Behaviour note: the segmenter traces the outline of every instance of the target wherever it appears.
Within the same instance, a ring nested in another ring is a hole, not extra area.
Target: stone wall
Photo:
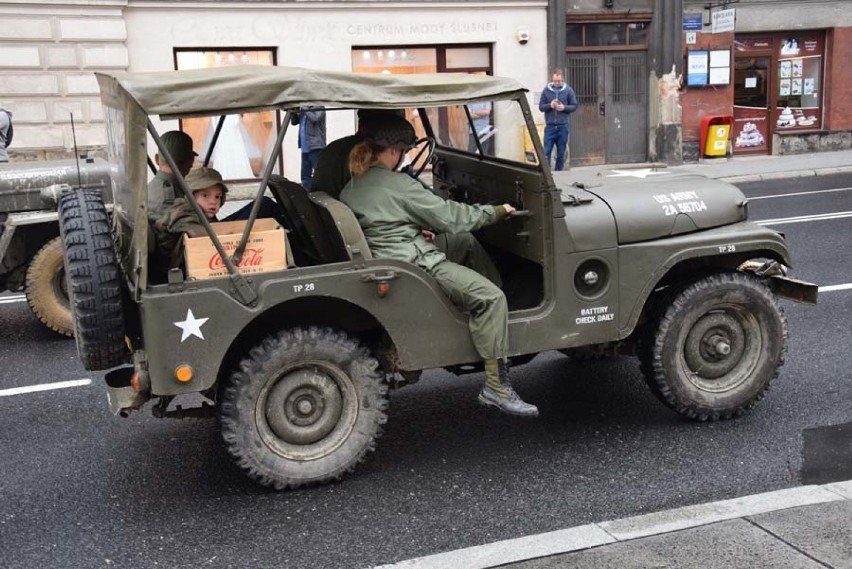
[[[74,157],[74,135],[81,154],[93,150],[100,155],[105,143],[103,113],[93,72],[103,70],[126,70],[129,64],[126,42],[127,36],[122,10],[126,2],[104,0],[93,6],[91,2],[75,1],[28,3],[11,0],[0,4],[0,105],[13,113],[15,133],[9,152],[11,161],[55,159]],[[71,121],[72,112],[75,130],[72,134]]]

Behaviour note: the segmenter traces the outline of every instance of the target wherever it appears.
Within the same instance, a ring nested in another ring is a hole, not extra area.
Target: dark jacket
[[[179,198],[152,224],[156,241],[157,254],[168,259],[168,268],[178,268],[183,265],[184,255],[183,238],[184,234],[194,237],[206,236],[207,234],[192,205],[184,198]]]
[[[540,111],[544,113],[546,125],[568,125],[569,120],[568,117],[569,113],[575,111],[578,103],[573,89],[566,84],[563,84],[562,88],[558,90],[550,82],[542,92],[539,105]],[[565,106],[564,110],[560,111],[550,108],[550,102],[557,99]]]
[[[301,142],[301,136],[298,137],[299,141],[299,147],[304,152],[308,152],[312,150],[321,149],[326,146],[326,112],[323,106],[311,106],[301,109],[291,120],[291,124],[298,126],[303,119],[305,123],[307,149],[303,148]]]

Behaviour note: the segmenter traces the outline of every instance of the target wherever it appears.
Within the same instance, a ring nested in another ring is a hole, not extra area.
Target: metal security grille
[[[607,56],[607,163],[630,162],[638,162],[646,160],[647,136],[647,93],[646,56],[644,52],[635,52],[627,54]]]
[[[578,110],[571,115],[570,155],[572,165],[580,166],[624,162],[642,162],[647,156],[647,53],[639,51],[625,52],[574,53],[570,55],[565,80],[572,86],[578,99]]]
[[[604,91],[603,74],[603,54],[584,54],[570,57],[565,80],[573,89],[578,101],[578,109],[570,115],[570,138],[569,145],[571,165],[586,165],[603,163],[605,159],[606,140],[604,127],[599,114],[599,104]]]

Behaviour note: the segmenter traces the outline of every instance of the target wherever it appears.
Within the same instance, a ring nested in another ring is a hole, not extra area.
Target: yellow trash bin
[[[728,155],[729,139],[733,121],[731,116],[709,116],[702,119],[701,124],[702,151],[704,156],[714,156],[712,157],[724,156]]]

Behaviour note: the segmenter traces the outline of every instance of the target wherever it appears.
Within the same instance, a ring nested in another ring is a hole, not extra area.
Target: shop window
[[[806,107],[819,107],[818,87],[820,83],[821,56],[810,57],[787,59],[780,59],[778,63],[779,87],[777,103],[779,107],[789,107],[793,108]]]
[[[608,22],[604,23],[569,23],[566,27],[566,48],[581,49],[607,47],[616,47],[620,49],[643,48],[647,47],[647,37],[649,22]]]
[[[490,55],[491,56],[489,47],[470,48],[466,47],[464,48],[446,48],[445,52],[446,66],[446,70],[465,69],[477,68],[486,69],[491,67]]]
[[[791,128],[818,128],[820,124],[822,54],[823,44],[822,37],[804,33],[793,35],[785,35],[776,39],[777,58],[776,127],[781,130]]]
[[[492,49],[490,45],[424,47],[394,46],[359,47],[352,50],[352,71],[367,73],[398,74],[448,72],[465,72],[475,74],[492,74]],[[497,128],[502,120],[499,110],[502,106],[484,102],[469,105],[468,109],[473,116],[473,127],[469,121],[463,106],[426,109],[427,116],[439,142],[447,146],[474,153],[480,151],[472,135],[473,130],[478,132],[483,154],[492,155],[499,152],[501,136],[508,138],[511,134],[502,132]],[[406,118],[414,125],[418,138],[424,137],[426,133],[416,109],[407,109]]]
[[[274,122],[275,115],[273,111],[226,116],[215,145],[212,144],[219,117],[207,117],[181,120],[181,129],[192,137],[195,151],[199,154],[197,165],[201,165],[210,153],[208,165],[219,170],[225,180],[245,180],[256,179],[260,176],[262,166],[269,159],[269,152],[277,135],[277,126]],[[219,67],[244,64],[275,65],[273,49],[250,49],[232,48],[228,49],[175,49],[175,68],[180,70]]]
[[[627,44],[626,28],[624,24],[619,23],[611,24],[603,24],[587,25],[586,30],[585,45],[590,46],[602,46],[625,45]]]
[[[395,74],[426,73],[438,71],[437,60],[437,51],[433,48],[378,47],[374,48],[352,49],[352,68],[354,72]]]
[[[569,24],[566,29],[566,47],[583,47],[583,25],[573,25]]]
[[[646,21],[640,23],[631,23],[627,25],[628,35],[628,41],[630,45],[647,45],[647,36],[649,25]]]

